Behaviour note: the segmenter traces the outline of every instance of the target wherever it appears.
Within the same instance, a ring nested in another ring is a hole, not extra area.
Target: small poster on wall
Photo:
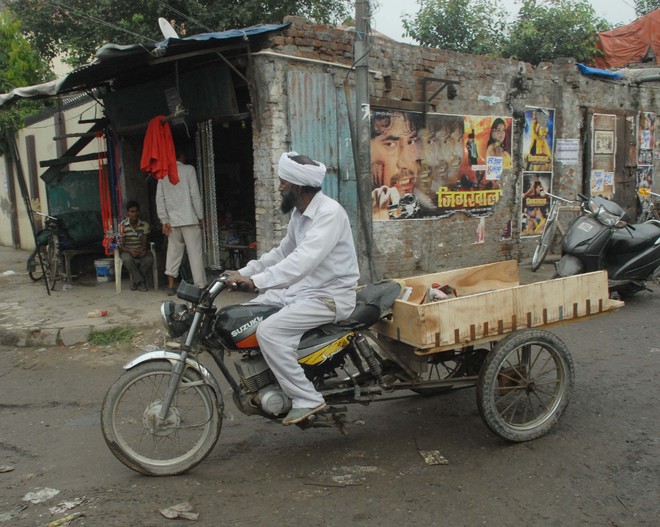
[[[616,116],[605,114],[594,114],[592,121],[592,151],[590,181],[590,194],[593,196],[599,196],[611,199],[615,192],[614,177],[615,167],[616,139]]]
[[[653,150],[655,142],[655,113],[649,112],[640,112],[638,120],[638,131],[637,168],[636,189],[647,188],[651,189],[653,186]]]
[[[543,231],[550,207],[550,199],[546,192],[551,192],[551,173],[541,173],[523,172],[522,191],[521,230],[521,237],[539,236]]]
[[[525,113],[525,127],[523,137],[523,165],[525,171],[538,172],[551,172],[553,163],[554,120],[555,114],[555,110],[546,108],[534,107],[527,107]]]

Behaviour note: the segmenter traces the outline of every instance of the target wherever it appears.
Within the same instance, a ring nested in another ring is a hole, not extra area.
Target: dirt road
[[[99,413],[104,393],[136,350],[77,348],[0,349],[0,467],[0,506],[0,521],[13,526],[39,526],[67,515],[78,514],[71,526],[159,526],[193,524],[209,526],[358,526],[618,526],[643,527],[660,525],[660,456],[657,382],[660,356],[660,292],[636,295],[621,311],[552,330],[567,343],[576,364],[576,384],[569,408],[549,435],[528,443],[507,444],[489,432],[477,412],[473,388],[434,398],[415,397],[350,409],[351,424],[347,438],[334,429],[306,431],[236,414],[228,394],[226,402],[236,419],[225,422],[219,443],[206,461],[183,477],[151,478],[137,475],[119,463],[106,447],[100,432]],[[199,516],[198,522],[163,517],[159,510],[187,501]],[[419,450],[436,450],[448,460],[447,465],[427,465]],[[58,494],[37,504],[24,500],[28,493],[44,498],[46,489],[58,490]],[[143,335],[139,347],[156,344],[156,335]]]

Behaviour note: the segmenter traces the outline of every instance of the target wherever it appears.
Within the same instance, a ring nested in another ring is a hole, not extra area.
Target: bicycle
[[[651,220],[660,221],[660,213],[653,198],[660,198],[660,194],[652,192],[650,189],[643,187],[638,189],[638,193],[641,204],[641,210],[637,218],[636,223],[644,223]]]
[[[552,199],[550,210],[543,229],[532,257],[531,266],[532,273],[537,271],[545,260],[554,239],[558,225],[558,219],[561,203],[570,204],[576,203],[575,201],[566,199],[550,193],[546,191],[544,194]]]
[[[53,290],[57,280],[61,277],[62,261],[62,256],[60,249],[59,232],[61,228],[61,221],[55,217],[35,211],[30,211],[34,214],[41,216],[45,219],[45,227],[37,236],[37,246],[32,254],[29,256],[27,264],[29,277],[34,281],[38,281],[45,277],[49,290]],[[39,262],[37,262],[36,256],[39,256]]]

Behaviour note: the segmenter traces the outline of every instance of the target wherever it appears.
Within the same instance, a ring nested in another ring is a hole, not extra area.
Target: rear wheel
[[[38,281],[42,279],[44,275],[42,265],[46,267],[48,262],[47,257],[47,250],[46,246],[42,246],[29,257],[27,267],[28,265],[28,273],[30,278],[34,281]]]
[[[531,270],[534,272],[540,268],[546,257],[549,251],[555,235],[557,227],[556,220],[556,216],[551,215],[547,221],[534,252],[531,263]]]
[[[56,237],[51,237],[48,242],[46,249],[47,254],[45,263],[46,267],[46,276],[49,289],[53,290],[58,279],[59,275],[59,255],[58,242]]]
[[[541,330],[524,330],[514,333],[499,342],[484,363],[477,386],[477,404],[483,420],[494,433],[507,440],[518,442],[528,441],[544,435],[552,428],[568,405],[574,382],[574,365],[566,345],[554,334]]]
[[[112,453],[126,466],[145,475],[160,476],[180,474],[192,468],[205,459],[215,446],[221,431],[222,419],[215,392],[196,370],[186,369],[165,420],[161,423],[158,416],[172,373],[172,366],[168,361],[143,363],[129,370],[120,377],[107,393],[102,406],[101,421],[104,438]]]

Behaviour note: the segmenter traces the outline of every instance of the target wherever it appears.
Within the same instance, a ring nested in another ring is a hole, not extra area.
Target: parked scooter
[[[617,292],[621,299],[629,297],[646,288],[646,283],[660,267],[660,222],[654,221],[634,225],[628,223],[628,215],[618,204],[599,196],[589,198],[578,194],[581,204],[582,212],[568,228],[562,240],[562,256],[556,267],[558,277],[565,277],[605,269],[608,273],[608,285],[611,293]]]

